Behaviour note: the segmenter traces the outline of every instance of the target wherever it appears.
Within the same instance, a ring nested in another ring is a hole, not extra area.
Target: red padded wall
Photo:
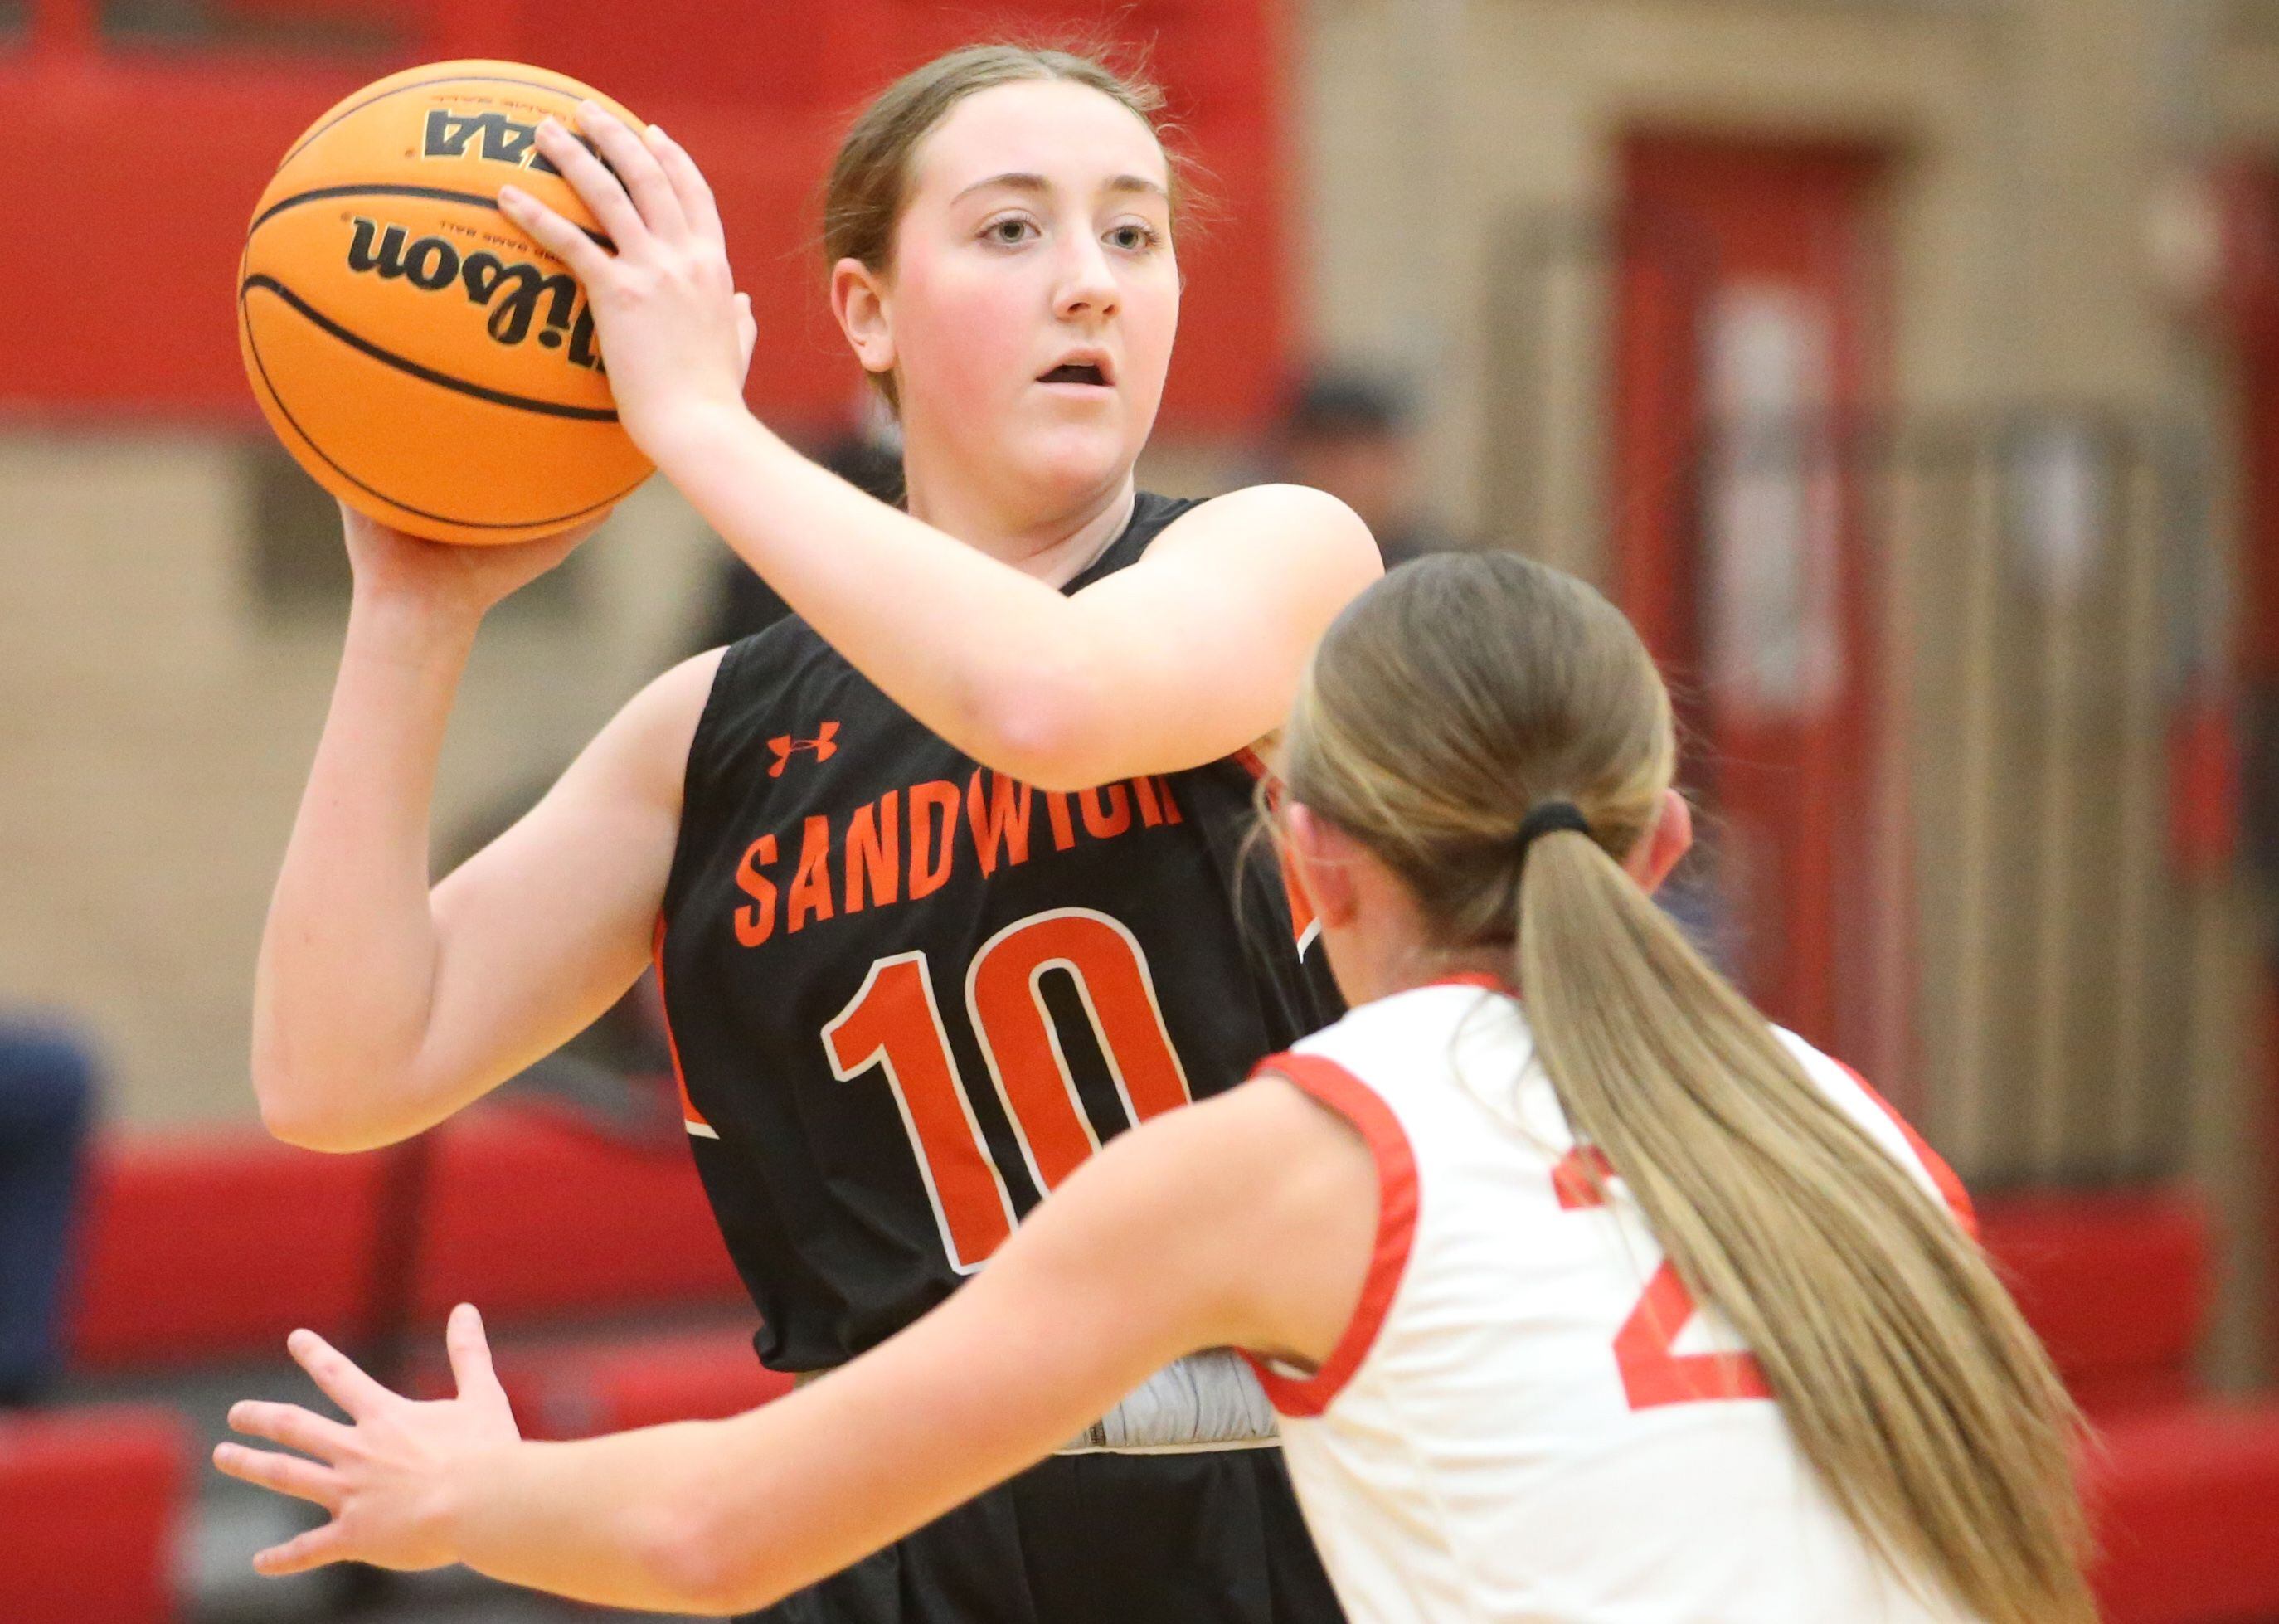
[[[188,1427],[170,1412],[151,1406],[119,1406],[0,1417],[0,1602],[11,1624],[167,1624],[179,1617],[175,1594],[176,1544],[192,1480],[193,1442]]]
[[[398,52],[351,58],[92,44],[91,0],[45,0],[33,44],[0,56],[0,128],[15,157],[0,173],[0,414],[254,419],[234,343],[233,274],[247,216],[280,155],[308,121],[356,86],[413,61],[480,54],[530,60],[587,78],[671,128],[703,162],[721,198],[734,264],[763,316],[763,340],[751,391],[756,406],[787,426],[841,419],[862,383],[823,305],[814,204],[835,139],[856,106],[901,71],[963,40],[1001,34],[1048,35],[1102,22],[1101,8],[1064,3],[948,5],[935,0],[801,0],[725,8],[706,1],[501,0],[480,10],[404,0],[245,0],[242,8],[267,19],[368,18],[411,35]],[[1285,214],[1284,0],[1145,0],[1114,12],[1116,39],[1149,50],[1227,218],[1214,235],[1182,244],[1189,295],[1163,421],[1188,431],[1239,430],[1270,412],[1285,370],[1288,333]]]

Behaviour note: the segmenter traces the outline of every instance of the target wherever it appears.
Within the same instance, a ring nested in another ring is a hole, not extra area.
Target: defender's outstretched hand
[[[476,1457],[518,1442],[518,1432],[490,1358],[480,1317],[471,1305],[454,1309],[447,1330],[447,1347],[458,1392],[454,1399],[421,1404],[389,1391],[311,1330],[295,1331],[287,1343],[293,1357],[351,1420],[347,1426],[294,1405],[247,1401],[234,1405],[228,1420],[234,1429],[303,1452],[295,1456],[223,1442],[214,1451],[215,1466],[231,1476],[323,1505],[332,1515],[328,1523],[257,1554],[253,1566],[264,1574],[285,1575],[348,1559],[403,1571],[442,1566],[458,1559],[448,1539],[451,1498],[461,1466]]]
[[[503,187],[498,201],[508,217],[567,266],[587,289],[620,420],[643,450],[657,461],[684,418],[741,407],[742,384],[756,331],[748,299],[735,292],[718,213],[710,186],[687,152],[655,125],[638,134],[595,102],[581,104],[579,119],[591,149],[551,118],[540,126],[538,148],[572,185],[597,219],[608,246],[517,187]]]

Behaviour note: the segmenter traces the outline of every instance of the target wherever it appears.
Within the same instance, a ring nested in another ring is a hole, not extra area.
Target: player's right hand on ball
[[[672,450],[687,440],[682,430],[742,412],[745,375],[756,332],[748,300],[736,294],[715,196],[688,153],[655,126],[638,133],[595,102],[580,104],[579,123],[590,148],[553,118],[541,123],[535,143],[594,212],[614,251],[518,187],[503,187],[497,200],[503,214],[567,266],[586,289],[621,424],[641,449],[670,473]]]
[[[477,616],[557,565],[603,522],[606,513],[556,534],[525,542],[494,545],[450,544],[426,540],[393,528],[341,504],[343,530],[358,596],[415,601],[424,607]]]

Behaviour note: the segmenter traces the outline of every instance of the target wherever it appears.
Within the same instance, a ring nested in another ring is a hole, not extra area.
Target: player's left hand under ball
[[[265,1574],[285,1575],[348,1559],[403,1571],[438,1567],[459,1559],[450,1539],[453,1498],[465,1466],[483,1453],[518,1443],[518,1432],[492,1365],[480,1317],[464,1304],[449,1318],[446,1343],[458,1392],[452,1400],[417,1403],[385,1388],[312,1331],[295,1331],[287,1344],[293,1357],[351,1420],[347,1426],[294,1405],[245,1401],[231,1408],[232,1428],[303,1452],[295,1456],[224,1442],[214,1451],[215,1465],[226,1474],[322,1505],[332,1514],[328,1523],[257,1554],[253,1566]]]
[[[709,185],[687,153],[655,125],[640,134],[590,101],[580,107],[580,125],[601,157],[550,118],[538,128],[537,145],[592,211],[616,251],[603,248],[565,218],[516,187],[502,188],[499,204],[508,217],[571,269],[587,290],[620,421],[646,454],[659,463],[683,426],[713,413],[741,410],[742,385],[756,331],[748,300],[735,292],[717,210]]]

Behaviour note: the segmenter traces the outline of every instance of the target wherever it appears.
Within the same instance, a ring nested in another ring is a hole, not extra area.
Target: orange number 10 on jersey
[[[1100,1145],[1041,996],[1040,980],[1047,970],[1064,971],[1076,986],[1132,1125],[1188,1102],[1189,1087],[1163,1020],[1144,954],[1128,927],[1102,912],[1070,907],[1032,914],[998,932],[976,953],[965,976],[966,1012],[1035,1189],[1047,1194]],[[1015,1215],[1001,1171],[991,1158],[963,1081],[958,1077],[925,953],[915,951],[878,959],[852,998],[821,1033],[833,1073],[845,1081],[882,1066],[912,1143],[949,1260],[961,1274],[978,1269],[1012,1231]]]

